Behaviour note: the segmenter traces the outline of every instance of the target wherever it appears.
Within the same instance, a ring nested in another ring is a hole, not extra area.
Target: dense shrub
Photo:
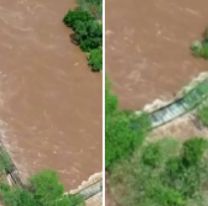
[[[63,20],[66,25],[73,28],[74,29],[76,29],[78,23],[81,22],[85,23],[89,21],[93,20],[93,18],[89,13],[78,8],[74,10],[69,10],[67,14],[65,16]]]
[[[143,148],[136,152],[135,152],[130,161],[128,160],[123,160],[120,164],[115,167],[111,173],[111,187],[116,199],[121,206],[124,205],[133,206],[137,205],[144,206],[192,206],[197,205],[206,206],[207,202],[204,198],[207,191],[208,178],[207,174],[208,170],[207,155],[204,153],[207,152],[207,140],[200,138],[194,138],[187,141],[180,147],[169,140],[161,140],[156,143],[150,143]],[[157,157],[153,157],[155,153]]]
[[[151,144],[146,147],[144,152],[142,156],[142,160],[145,165],[148,165],[152,167],[156,167],[156,166],[160,165],[160,164],[162,157],[161,157],[162,155],[159,148],[157,144]]]
[[[155,184],[157,185],[152,185],[147,188],[147,191],[149,188],[149,199],[151,199],[151,195],[155,196],[154,197],[152,201],[151,200],[151,205],[147,204],[145,205],[148,206],[156,205],[165,206],[182,206],[186,205],[184,204],[185,202],[183,197],[178,191],[173,189],[173,188],[163,186],[165,185],[160,185],[160,183]]]
[[[208,147],[207,146],[207,142],[205,139],[199,138],[192,138],[184,143],[181,151],[180,156],[176,156],[168,160],[165,166],[165,170],[162,175],[163,177],[163,183],[176,190],[182,195],[183,195],[185,199],[189,198],[193,198],[196,193],[200,190],[203,178],[202,179],[203,174],[206,170],[207,173],[207,164],[202,163],[205,151]],[[205,180],[208,181],[208,179]]]
[[[207,40],[206,42],[202,42],[196,41],[192,44],[192,51],[195,56],[202,57],[206,59],[208,58],[208,44]]]
[[[207,149],[207,141],[201,138],[193,138],[193,139],[186,141],[183,145],[183,150],[182,159],[183,163],[186,167],[191,166],[198,166],[200,163],[201,158],[202,160],[202,156],[204,153],[205,149]]]
[[[94,49],[98,48],[102,46],[102,25],[94,21],[83,22],[79,21],[76,26],[75,31],[74,40],[79,44],[81,49],[84,51],[89,52],[93,49]]]
[[[164,179],[164,183],[173,188],[179,192],[185,197],[183,198],[193,198],[197,191],[199,191],[201,186],[202,180],[202,175],[206,170],[207,172],[207,165],[204,169],[203,167],[205,166],[202,162],[204,153],[207,148],[207,141],[201,138],[194,138],[187,141],[183,144],[181,155],[179,157],[175,157],[169,160],[166,165],[166,170],[163,175]]]
[[[2,199],[5,206],[83,206],[84,202],[82,198],[78,196],[64,195],[64,187],[59,181],[58,177],[56,173],[52,171],[47,170],[39,173],[31,178],[30,178],[28,187],[23,188],[11,187],[5,184],[1,184],[0,187],[0,191],[1,199]]]
[[[74,29],[75,33],[73,36],[73,39],[79,44],[81,49],[84,51],[90,51],[93,49],[94,49],[98,48],[102,46],[102,25],[98,22],[94,20],[93,19],[90,15],[83,11],[77,10],[73,11],[69,11],[68,15],[64,18],[64,21],[66,24]]]
[[[89,60],[89,65],[91,65],[93,71],[100,71],[102,68],[102,49],[100,48],[96,49],[94,49],[90,51]]]

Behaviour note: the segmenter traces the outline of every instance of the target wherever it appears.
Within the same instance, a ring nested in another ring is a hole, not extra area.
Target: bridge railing
[[[155,128],[165,124],[183,115],[184,115],[190,111],[195,109],[198,105],[202,103],[206,100],[208,99],[208,78],[205,78],[205,79],[199,82],[192,88],[187,91],[184,92],[182,96],[169,103],[166,105],[156,109],[148,113],[151,125],[151,128]]]

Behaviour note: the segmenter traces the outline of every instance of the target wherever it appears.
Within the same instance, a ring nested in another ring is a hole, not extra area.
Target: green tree
[[[74,29],[76,29],[78,23],[82,22],[85,23],[94,19],[93,18],[87,11],[84,11],[79,8],[78,8],[74,10],[69,10],[67,14],[65,16],[63,20],[66,25],[73,28]]]
[[[79,23],[75,29],[75,40],[80,44],[80,48],[84,51],[90,51],[90,50],[98,48],[102,46],[102,25],[95,21],[89,21],[85,23],[83,22],[79,22]]]
[[[193,138],[187,141],[183,144],[183,152],[182,157],[183,165],[187,166],[185,167],[192,166],[196,166],[196,167],[200,164],[200,160],[201,160],[204,153],[205,149],[207,149],[207,141],[205,139],[201,138]]]

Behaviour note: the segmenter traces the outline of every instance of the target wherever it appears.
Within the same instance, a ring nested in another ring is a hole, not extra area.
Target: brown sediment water
[[[70,188],[75,188],[84,180],[94,173],[101,170],[102,143],[101,132],[101,105],[102,101],[101,90],[102,81],[101,74],[96,73],[92,73],[87,65],[86,56],[82,53],[80,49],[71,42],[69,35],[71,31],[63,25],[62,19],[69,8],[75,8],[75,0],[61,0],[57,1],[53,0],[18,0],[14,1],[0,0],[0,24],[1,28],[0,37],[0,114],[1,138],[10,152],[23,178],[25,178],[38,171],[46,168],[57,170],[67,190]]]
[[[106,3],[106,25],[106,49],[107,53],[106,58],[106,66],[107,72],[112,83],[113,89],[118,96],[121,107],[127,109],[141,109],[145,104],[150,103],[157,98],[161,98],[167,100],[173,97],[177,91],[190,82],[190,80],[201,72],[207,70],[208,63],[202,59],[198,59],[192,56],[190,48],[192,42],[197,39],[201,38],[201,34],[208,25],[207,21],[208,17],[207,9],[208,3],[206,0],[197,1],[193,0],[149,0],[145,1],[131,0],[127,1],[123,0],[107,0]]]

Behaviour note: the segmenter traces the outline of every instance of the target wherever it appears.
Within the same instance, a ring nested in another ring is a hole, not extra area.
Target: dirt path
[[[107,68],[109,76],[112,81],[114,91],[118,94],[121,107],[131,109],[138,109],[158,98],[169,99],[181,88],[188,83],[195,76],[201,72],[207,70],[207,64],[204,60],[193,58],[189,49],[193,40],[198,39],[207,25],[208,14],[206,9],[208,5],[206,0],[197,1],[191,0],[178,0],[174,1],[168,0],[149,0],[145,1],[131,0],[127,1],[123,0],[107,0],[106,10],[107,24],[106,38],[107,48],[106,47],[107,55]]]
[[[101,170],[101,91],[101,75],[92,73],[88,67],[85,55],[80,50],[80,49],[71,43],[69,37],[70,30],[63,25],[61,21],[67,10],[75,6],[75,0],[62,0],[58,1],[52,0],[18,0],[14,1],[2,0],[0,4],[0,24],[1,28],[0,39],[0,60],[1,64],[0,69],[0,98],[1,136],[9,149],[23,177],[25,177],[41,169],[48,168],[52,168],[58,171],[67,189],[76,187],[84,180],[94,173]]]

